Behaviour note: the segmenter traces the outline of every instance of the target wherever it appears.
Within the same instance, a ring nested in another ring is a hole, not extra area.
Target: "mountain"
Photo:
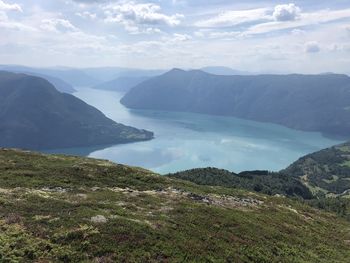
[[[68,93],[72,93],[76,91],[70,84],[66,82],[61,79],[36,72],[36,73],[30,71],[30,69],[20,67],[12,66],[6,66],[0,65],[0,69],[2,70],[9,71],[16,73],[22,73],[31,75],[43,78],[50,82],[58,91]]]
[[[96,85],[102,81],[99,80],[92,77],[80,69],[68,68],[63,67],[61,68],[39,68],[29,67],[17,65],[0,65],[0,70],[9,71],[19,73],[23,73],[32,75],[36,75],[41,77],[48,76],[60,79],[68,83],[73,86],[78,87],[88,87]]]
[[[94,78],[95,79],[99,80],[99,83],[97,85],[111,80],[116,78],[122,73],[120,72],[124,72],[129,69],[121,67],[92,67],[90,68],[80,68],[80,70],[84,72],[86,74]]]
[[[219,66],[207,66],[209,67],[204,67],[200,69],[200,70],[210,74],[219,75],[250,75],[250,73],[248,72],[243,71],[235,70],[229,67]]]
[[[331,147],[305,156],[301,158],[282,171],[283,174],[296,176],[300,178],[303,183],[308,186],[311,191],[316,195],[339,196],[348,196],[350,193],[350,142],[348,142],[343,144]]]
[[[101,83],[113,80],[122,77],[128,77],[132,78],[137,77],[151,77],[155,76],[160,75],[166,72],[166,70],[157,70],[137,69],[133,68],[113,67],[99,67],[95,68],[81,68],[80,70],[84,72],[86,74],[93,77],[94,78],[100,80],[100,84]]]
[[[76,91],[71,85],[64,81],[58,78],[53,77],[45,75],[39,74],[35,74],[27,73],[27,74],[43,78],[45,79],[53,85],[58,91],[66,93],[73,93]],[[22,72],[25,74],[26,74],[26,72]]]
[[[350,223],[332,214],[311,207],[298,201],[280,197],[273,197],[238,189],[199,185],[158,175],[143,169],[114,164],[107,161],[59,155],[49,155],[5,149],[0,149],[0,258],[2,262],[347,262],[350,257],[349,241],[350,237]]]
[[[153,133],[144,130],[140,130],[117,123],[104,116],[101,112],[77,98],[69,94],[59,92],[47,81],[41,78],[24,74],[18,74],[1,71],[0,74],[0,146],[5,147],[16,147],[28,149],[47,149],[102,145],[107,144],[114,144],[145,140],[153,138]]]
[[[350,130],[350,78],[345,75],[332,74],[328,75],[301,75],[297,74],[287,75],[226,76],[213,75],[200,71],[185,71],[178,69],[174,69],[164,74],[148,80],[138,85],[132,89],[122,98],[121,103],[130,108],[172,111],[194,112],[199,113],[230,116],[264,122],[270,122],[305,131],[318,131],[328,135],[345,137],[349,138]]]
[[[307,186],[304,185],[297,177],[265,171],[245,171],[238,174],[223,169],[219,169],[210,167],[208,168],[197,168],[166,175],[172,178],[176,178],[193,182],[197,184],[206,185],[230,187],[231,188],[240,188],[272,195],[282,195],[292,197],[300,197],[306,199],[311,199],[313,196]]]
[[[148,79],[148,77],[120,77],[109,81],[108,81],[93,87],[94,89],[113,90],[113,91],[126,92],[130,90],[130,89]]]

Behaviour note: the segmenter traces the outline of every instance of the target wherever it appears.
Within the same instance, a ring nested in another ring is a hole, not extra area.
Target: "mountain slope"
[[[206,72],[210,74],[221,75],[250,75],[249,72],[239,71],[240,70],[235,70],[229,67],[219,66],[207,66],[209,67],[204,67],[199,70]]]
[[[322,195],[350,195],[350,142],[346,143],[329,148],[307,155],[301,158],[282,171],[283,174],[296,176],[301,178],[302,182],[310,188],[315,194]]]
[[[217,187],[208,187],[156,175],[146,170],[113,164],[107,161],[57,155],[47,155],[2,149],[0,155],[0,258],[1,262],[56,262],[192,262],[347,262],[350,257],[350,223],[338,218],[332,214],[326,213],[286,198],[271,197],[240,190]]]
[[[209,114],[234,116],[240,118],[279,124],[296,129],[308,131],[319,131],[325,134],[349,137],[350,131],[350,78],[345,75],[330,74],[326,75],[268,75],[246,76],[223,76],[213,75],[200,71],[186,71],[175,69],[167,73],[144,82],[131,89],[120,101],[129,108],[193,112]]]
[[[0,65],[0,69],[4,71],[9,71],[15,73],[21,73],[39,77],[43,78],[50,82],[58,91],[68,93],[72,93],[76,91],[70,84],[61,79],[51,76],[39,73],[40,72],[32,72],[31,73],[30,68],[11,66]]]
[[[92,88],[96,89],[111,90],[113,91],[126,92],[130,90],[130,89],[148,79],[148,77],[120,77],[110,81],[102,83]]]
[[[151,139],[154,135],[150,132],[126,126],[116,123],[104,116],[101,112],[77,98],[71,95],[59,92],[48,82],[44,79],[23,74],[17,74],[6,72],[0,72],[0,146],[5,147],[18,147],[28,149],[45,149],[60,148],[122,143]]]
[[[259,192],[266,194],[273,195],[277,194],[292,197],[300,197],[304,199],[310,199],[313,197],[310,191],[297,177],[289,175],[283,175],[278,173],[274,173],[266,171],[247,171],[237,174],[223,169],[211,168],[197,168],[166,175],[172,178],[177,178],[193,182],[197,184],[206,185],[219,186],[244,189]]]
[[[30,75],[37,76],[45,79],[51,83],[58,91],[66,93],[73,93],[76,91],[72,86],[66,82],[58,78],[53,77],[45,75],[39,74],[28,74]],[[26,74],[25,71],[24,73]]]

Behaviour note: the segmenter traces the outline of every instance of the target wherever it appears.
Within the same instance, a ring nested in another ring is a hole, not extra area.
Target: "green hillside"
[[[210,168],[197,168],[166,175],[172,178],[176,178],[190,181],[202,185],[220,186],[245,189],[271,195],[282,195],[290,197],[299,197],[305,199],[310,199],[314,197],[308,187],[296,177],[279,173],[275,173],[266,171],[247,171],[237,174],[226,170],[209,167]]]
[[[221,169],[213,168],[200,168],[183,171],[167,175],[170,177],[186,180],[203,185],[214,185],[237,188],[247,189],[271,195],[280,194],[291,197],[301,197],[304,199],[328,197],[350,197],[350,142],[338,145],[309,154],[300,158],[285,169],[278,172],[258,171],[246,171],[238,174]]]
[[[226,170],[214,168],[200,168],[183,171],[167,175],[172,178],[176,178],[192,182],[203,185],[214,185],[233,188],[239,188],[271,195],[281,195],[294,198],[302,198],[307,203],[315,207],[329,211],[334,212],[350,221],[350,142],[335,146],[304,156],[285,169],[278,172],[256,171],[248,171],[237,174]]]
[[[324,212],[287,198],[269,196],[238,189],[209,186],[201,186],[185,181],[163,177],[143,169],[114,164],[108,161],[58,155],[46,155],[29,152],[1,149],[0,157],[0,262],[219,262],[347,262],[350,257],[350,223],[339,218],[334,214]]]
[[[298,176],[302,181],[306,185],[311,189],[313,193],[317,195],[336,196],[350,196],[350,142],[348,142],[343,144],[328,148],[305,156],[301,158],[292,164],[286,169],[280,172],[284,174]]]

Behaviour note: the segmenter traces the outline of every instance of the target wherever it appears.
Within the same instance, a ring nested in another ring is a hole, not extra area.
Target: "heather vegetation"
[[[73,262],[170,262],[196,261],[263,262],[345,262],[350,256],[349,242],[350,238],[350,223],[333,214],[316,209],[297,201],[282,197],[274,197],[240,189],[217,186],[201,186],[193,183],[161,176],[142,169],[113,164],[107,161],[57,155],[46,155],[10,150],[0,150],[0,262],[41,262],[50,261]]]

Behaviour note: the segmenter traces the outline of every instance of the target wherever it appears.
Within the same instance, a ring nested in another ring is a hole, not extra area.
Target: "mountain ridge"
[[[103,113],[72,95],[58,92],[47,80],[34,76],[23,74],[18,74],[0,71],[0,146],[7,147],[14,147],[30,149],[49,149],[101,145],[115,143],[123,143],[150,139],[153,138],[153,133],[120,124],[108,119]]]
[[[218,115],[230,116],[262,122],[269,122],[304,131],[317,131],[329,136],[336,136],[348,138],[350,133],[350,115],[347,109],[350,108],[350,78],[346,75],[339,74],[325,75],[303,75],[299,74],[281,75],[227,76],[220,76],[198,71],[186,71],[174,69],[162,75],[148,80],[132,88],[121,100],[122,104],[129,108],[136,109],[143,109],[190,112]]]

